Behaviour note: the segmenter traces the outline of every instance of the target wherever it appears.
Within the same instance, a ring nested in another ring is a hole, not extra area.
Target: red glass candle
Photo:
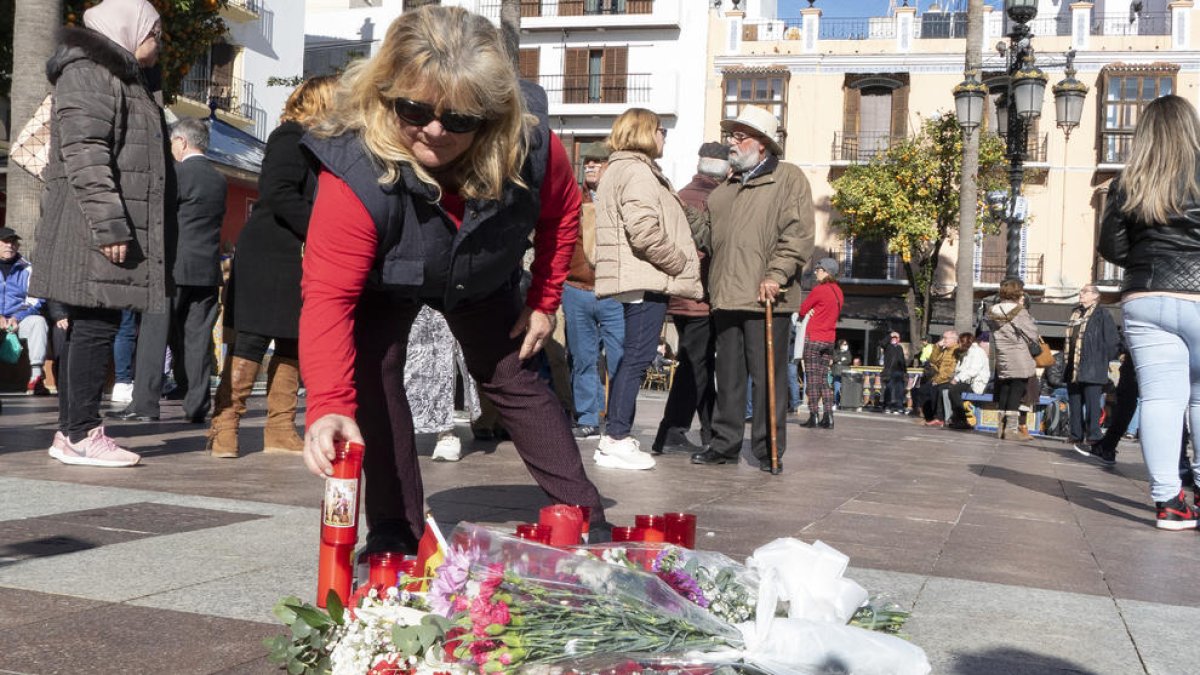
[[[691,549],[695,548],[696,515],[687,513],[668,513],[664,515],[665,542]]]
[[[642,528],[640,527],[635,529],[640,535],[639,541],[650,543],[660,543],[665,541],[665,535],[663,531],[659,529],[649,528]]]
[[[539,515],[539,524],[550,529],[549,545],[559,547],[576,546],[580,541],[582,530],[582,515],[577,507],[563,504],[557,504],[542,508]]]
[[[416,561],[406,561],[403,553],[396,552],[379,552],[368,555],[369,571],[369,582],[373,585],[380,584],[386,587],[397,586],[400,576],[405,570],[405,563],[409,562],[407,566],[409,571],[415,569]]]
[[[358,511],[360,492],[360,478],[365,446],[356,443],[344,442],[335,447],[335,457],[332,463],[333,475],[326,478],[325,493],[322,509],[322,519],[321,538],[324,543],[342,546],[353,546],[357,540]]]
[[[665,540],[665,525],[663,516],[659,515],[635,515],[635,526],[644,530],[643,536],[641,541],[651,541],[660,542]]]
[[[616,526],[612,528],[611,537],[611,541],[615,543],[634,541],[633,537],[635,528],[624,526]]]
[[[551,533],[551,528],[537,524],[527,524],[519,524],[516,529],[516,536],[519,538],[543,544],[549,544]]]
[[[353,552],[353,546],[334,545],[321,542],[319,549],[319,559],[318,582],[316,605],[322,608],[326,608],[326,599],[330,590],[335,591],[344,606],[350,596],[351,582],[353,576],[351,559]]]

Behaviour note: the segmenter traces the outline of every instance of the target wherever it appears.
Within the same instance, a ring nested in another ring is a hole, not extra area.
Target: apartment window
[[[628,71],[628,47],[615,47],[595,48],[585,47],[583,48],[568,48],[565,54],[563,99],[565,103],[625,103],[627,99]]]
[[[755,105],[772,112],[780,122],[779,133],[776,140],[783,146],[785,138],[788,72],[726,72],[724,78],[724,98],[722,115],[724,119],[732,119],[738,117],[745,105]]]
[[[595,15],[608,14],[649,14],[653,13],[654,0],[558,0],[558,15],[565,16]]]
[[[518,56],[518,67],[520,79],[538,82],[540,67],[540,48],[520,48]]]
[[[847,75],[844,87],[843,130],[836,135],[834,146],[836,160],[864,162],[885,151],[897,140],[905,137],[907,130],[909,80],[907,72],[898,74]]]
[[[1103,106],[1101,110],[1100,139],[1100,164],[1123,164],[1127,158],[1135,126],[1145,105],[1156,98],[1174,93],[1176,73],[1179,67],[1171,64],[1154,64],[1155,67],[1130,67],[1118,66],[1106,69],[1102,74],[1102,90]]]

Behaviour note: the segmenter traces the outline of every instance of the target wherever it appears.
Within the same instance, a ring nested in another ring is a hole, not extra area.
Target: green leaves
[[[290,629],[290,636],[282,635],[265,639],[264,644],[269,650],[268,659],[286,669],[291,675],[322,675],[331,671],[328,649],[333,631],[343,623],[344,608],[333,592],[327,602],[330,615],[292,596],[283,598],[272,608],[272,613]]]

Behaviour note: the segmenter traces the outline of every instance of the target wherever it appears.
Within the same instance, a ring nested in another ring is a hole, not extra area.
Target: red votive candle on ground
[[[325,495],[322,510],[321,538],[324,543],[343,546],[353,546],[357,541],[358,510],[360,493],[360,478],[365,446],[355,443],[345,442],[335,445],[336,456],[332,462],[333,474],[326,478]]]
[[[635,528],[624,526],[613,526],[611,534],[611,541],[615,543],[634,541],[633,537]]]
[[[550,529],[549,545],[558,547],[577,546],[580,540],[582,531],[582,515],[578,507],[562,504],[557,504],[542,508],[539,515],[539,524]]]
[[[516,534],[518,538],[544,544],[549,544],[551,530],[548,527],[536,524],[526,523],[517,525]]]
[[[664,514],[665,542],[691,549],[695,548],[696,515],[687,513],[668,513]]]
[[[643,530],[641,541],[654,542],[661,542],[665,540],[665,525],[663,516],[659,515],[635,515],[635,526]]]
[[[386,587],[396,586],[399,581],[400,574],[404,571],[403,567],[405,562],[404,554],[397,552],[378,552],[368,555],[369,571],[369,583],[373,585],[380,584]],[[410,568],[415,568],[415,560],[411,563]]]
[[[335,591],[344,605],[350,596],[351,582],[353,576],[351,560],[353,552],[353,546],[334,545],[321,542],[319,556],[318,583],[316,605],[321,608],[325,608],[327,595],[330,590]]]

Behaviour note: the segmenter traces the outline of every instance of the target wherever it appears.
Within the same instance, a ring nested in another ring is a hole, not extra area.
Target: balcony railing
[[[550,104],[645,104],[650,102],[652,74],[638,73],[619,75],[599,74],[577,75],[543,75],[538,78],[538,82],[546,91]]]
[[[1146,13],[1132,16],[1128,13],[1096,15],[1092,16],[1091,35],[1101,36],[1171,35],[1171,15],[1167,13]]]
[[[1025,163],[1046,163],[1048,160],[1048,146],[1049,132],[1038,134],[1032,130],[1027,133],[1026,144],[1026,154]],[[1002,132],[997,134],[1003,142],[1006,140],[1007,133]]]
[[[852,246],[848,249],[839,249],[831,250],[828,255],[839,262],[845,271],[843,279],[893,281],[902,281],[906,279],[901,260],[899,255],[876,250],[854,250],[858,247]]]
[[[210,81],[208,70],[195,66],[182,83],[180,93],[186,97],[210,107],[214,105],[217,109],[252,120],[256,118],[254,106],[254,84],[232,76],[227,83]]]
[[[1095,273],[1093,277],[1097,285],[1114,286],[1119,286],[1123,279],[1125,271],[1123,267],[1116,265],[1097,256],[1094,265]]]
[[[654,0],[521,0],[520,9],[522,18],[537,17],[612,15],[652,14],[654,9]],[[491,18],[499,18],[501,2],[494,0],[480,3],[479,14]]]
[[[976,273],[976,281],[980,283],[998,284],[1007,278],[1007,257],[1002,254],[983,256]],[[1037,255],[1024,258],[1022,262],[1024,267],[1023,281],[1027,284],[1040,286],[1043,282],[1044,268],[1044,255]]]
[[[249,12],[258,13],[262,11],[262,0],[227,0],[228,6],[242,9]]]
[[[822,19],[819,23],[819,40],[856,40],[879,39],[894,39],[896,35],[895,30],[895,21],[888,17],[849,17]]]
[[[920,39],[961,39],[966,37],[967,25],[967,18],[965,12],[945,13],[935,13],[927,12],[919,17],[914,27],[917,32],[916,37]]]
[[[1132,129],[1123,131],[1106,131],[1100,133],[1099,164],[1105,164],[1122,165],[1126,163],[1131,147],[1133,135]]]
[[[863,163],[871,161],[875,156],[887,151],[891,147],[904,140],[905,136],[892,134],[888,132],[848,132],[841,131],[836,132],[832,147],[832,158],[834,162]]]

